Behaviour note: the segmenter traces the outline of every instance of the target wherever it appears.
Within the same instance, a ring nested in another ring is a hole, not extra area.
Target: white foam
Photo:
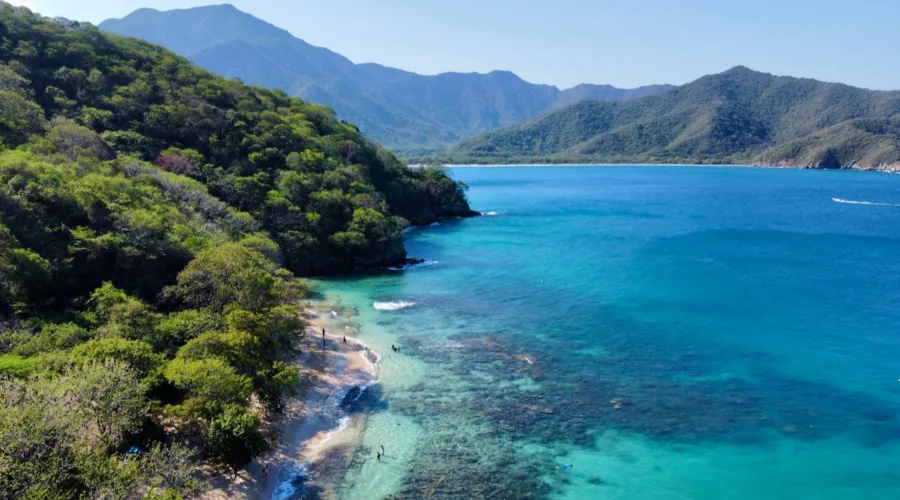
[[[900,207],[900,204],[885,203],[862,201],[849,200],[838,198],[831,198],[834,202],[847,204],[868,205],[879,206]]]
[[[292,463],[282,465],[279,469],[276,487],[274,489],[271,496],[272,500],[287,500],[293,497],[296,493],[296,489],[294,483],[298,478],[308,476],[307,468],[305,464],[297,462],[290,462]]]
[[[440,262],[436,260],[431,260],[415,263],[407,264],[400,266],[390,266],[385,269],[392,271],[403,271],[415,268],[424,267],[428,267],[436,265]]]
[[[332,408],[336,415],[342,415],[344,412],[341,407],[350,392],[355,388],[359,389],[358,393],[352,400],[348,402],[348,405],[353,403],[360,399],[365,392],[367,390],[372,386],[380,383],[380,380],[376,378],[361,384],[354,384],[349,386],[342,390],[332,393],[333,396],[337,396],[332,399]],[[346,427],[346,423],[343,423],[344,427]]]
[[[360,354],[364,360],[366,362],[370,372],[374,376],[376,373],[376,364],[380,363],[382,358],[380,354],[376,351],[372,349],[365,343],[358,339],[354,339],[357,343],[365,348]],[[374,354],[375,358],[374,364],[369,358],[369,353]]]
[[[353,402],[357,401],[369,388],[375,385],[380,383],[380,379],[374,379],[367,382],[358,388],[360,389],[358,395],[354,398]]]
[[[429,225],[429,226],[433,227],[435,226],[439,226],[442,225],[438,222],[434,222]]]
[[[388,310],[392,311],[410,307],[416,304],[415,302],[402,301],[390,302],[381,302],[377,301],[373,303],[373,307],[378,310]]]
[[[483,215],[490,216],[495,216],[499,215],[498,212],[494,211],[490,211],[486,213]]]
[[[338,420],[338,425],[333,430],[329,431],[319,444],[319,447],[323,445],[328,441],[336,434],[341,432],[346,429],[349,424],[350,420],[350,416],[344,416]]]

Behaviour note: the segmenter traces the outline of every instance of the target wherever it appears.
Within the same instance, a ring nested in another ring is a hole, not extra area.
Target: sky
[[[285,29],[309,43],[331,49],[356,62],[374,62],[419,73],[512,71],[530,82],[551,84],[566,88],[582,83],[611,84],[621,88],[657,83],[680,84],[739,65],[775,74],[807,77],[876,89],[900,89],[900,39],[896,21],[900,18],[900,0],[497,0],[230,0],[237,8]],[[44,15],[98,23],[106,19],[122,17],[142,6],[163,10],[207,5],[221,0],[12,0]]]

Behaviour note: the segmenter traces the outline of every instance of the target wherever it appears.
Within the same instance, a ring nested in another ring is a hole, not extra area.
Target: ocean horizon
[[[556,167],[450,168],[453,177],[468,184],[472,208],[486,215],[408,231],[409,256],[425,259],[423,265],[357,277],[322,280],[318,291],[359,329],[358,337],[382,355],[376,384],[360,404],[367,417],[355,457],[336,485],[337,497],[349,499],[382,497],[612,499],[900,498],[900,419],[900,384],[896,361],[900,346],[900,261],[900,178],[859,172],[780,169],[618,166],[595,169]],[[373,457],[381,444],[387,449],[383,460]]]

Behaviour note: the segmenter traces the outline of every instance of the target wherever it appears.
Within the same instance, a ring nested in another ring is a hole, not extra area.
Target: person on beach
[[[385,451],[383,443],[380,447],[381,447],[381,454],[384,455],[386,454]]]
[[[346,344],[347,344],[347,341],[346,336],[343,336],[343,343]]]
[[[380,462],[381,454],[377,452],[376,453],[377,460],[379,460]]]

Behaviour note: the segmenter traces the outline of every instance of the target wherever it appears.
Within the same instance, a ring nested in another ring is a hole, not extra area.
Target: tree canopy
[[[409,171],[389,152],[363,138],[354,126],[335,120],[332,110],[272,91],[213,76],[161,48],[141,41],[105,35],[89,24],[45,18],[0,1],[0,492],[23,498],[129,498],[139,494],[177,499],[203,487],[193,478],[197,461],[209,459],[237,469],[264,449],[251,399],[257,398],[267,411],[280,411],[284,397],[296,393],[299,368],[286,361],[305,326],[297,308],[308,290],[296,274],[342,272],[404,260],[403,227],[470,212],[461,186],[439,171]]]

